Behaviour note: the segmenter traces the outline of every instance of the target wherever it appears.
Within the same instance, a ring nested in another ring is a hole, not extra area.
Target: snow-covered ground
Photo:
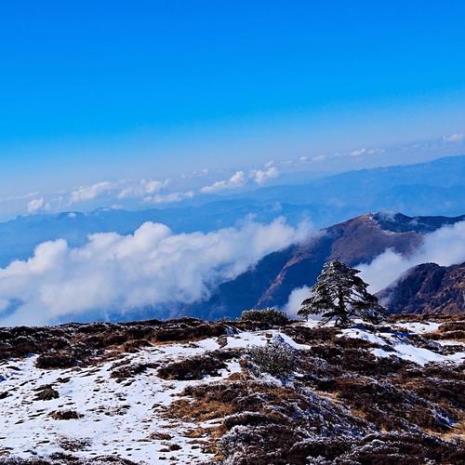
[[[163,380],[157,374],[157,367],[150,368],[134,377],[120,382],[110,376],[115,363],[125,365],[151,364],[161,366],[219,349],[237,349],[253,346],[263,346],[278,333],[287,344],[298,350],[308,350],[311,346],[298,343],[278,329],[269,331],[242,332],[227,337],[226,341],[210,338],[188,343],[168,343],[145,347],[135,353],[123,353],[114,359],[84,368],[60,369],[40,369],[35,366],[37,356],[0,362],[0,454],[22,457],[43,456],[65,451],[69,444],[75,445],[74,455],[87,459],[102,455],[112,455],[131,460],[138,464],[154,465],[167,463],[196,464],[207,462],[213,457],[204,446],[209,437],[193,437],[188,432],[210,424],[193,424],[166,416],[166,408],[179,399],[187,386],[220,381],[241,370],[238,359],[233,359],[215,376],[192,381]],[[389,332],[356,327],[341,330],[340,336],[362,339],[390,349],[376,348],[370,349],[376,357],[396,356],[423,366],[428,362],[457,363],[465,360],[465,350],[446,355],[415,344],[409,334],[424,335],[438,330],[438,323],[399,323]],[[58,392],[59,397],[51,400],[35,400],[38,389],[49,384]],[[80,418],[65,420],[56,419],[50,414],[57,411],[75,411]],[[317,323],[302,323],[313,328]]]
[[[139,464],[165,464],[170,457],[176,457],[176,463],[194,464],[203,462],[211,456],[199,446],[199,440],[186,437],[187,432],[202,425],[179,422],[164,418],[163,411],[175,400],[179,399],[186,386],[209,382],[209,377],[199,381],[169,381],[158,378],[156,369],[150,369],[134,377],[129,387],[109,377],[115,360],[100,365],[83,368],[43,370],[35,367],[36,355],[24,359],[11,360],[0,365],[0,393],[9,392],[8,396],[0,401],[0,455],[8,453],[19,457],[46,456],[54,452],[63,452],[62,445],[70,442],[81,445],[75,454],[88,459],[98,455],[114,455],[131,460]],[[216,338],[209,338],[193,343],[185,344],[175,343],[145,348],[134,354],[127,354],[117,359],[118,364],[135,364],[159,363],[163,365],[220,348]],[[265,345],[268,339],[263,332],[244,332],[227,338],[226,348],[241,348],[253,345]],[[34,400],[37,387],[51,385],[60,393],[58,398],[44,401]],[[210,381],[219,381],[240,370],[238,361],[233,360],[220,372],[220,376],[210,377]],[[81,416],[77,419],[55,420],[49,415],[55,411],[75,411]],[[152,439],[158,437],[171,439]]]
[[[436,322],[399,322],[396,326],[416,334],[423,334],[435,332],[439,329],[440,324]]]
[[[362,339],[375,344],[382,345],[388,345],[391,350],[385,350],[381,348],[376,348],[372,349],[372,353],[377,357],[387,357],[396,356],[400,358],[417,364],[423,366],[428,363],[462,363],[465,359],[465,350],[445,355],[439,353],[430,349],[416,346],[409,338],[409,333],[421,336],[437,331],[440,325],[435,322],[407,322],[394,325],[393,330],[398,329],[398,331],[388,332],[373,332],[357,328],[349,328],[341,331],[342,336]],[[447,341],[434,341],[439,345],[464,345],[460,342],[449,340]]]

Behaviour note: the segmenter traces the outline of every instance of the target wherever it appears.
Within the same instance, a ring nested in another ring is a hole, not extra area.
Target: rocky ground
[[[57,327],[0,329],[0,464],[34,465],[137,464],[311,465],[465,464],[465,321],[457,317],[422,321],[403,317],[376,327],[359,322],[347,329],[319,327],[314,323],[254,320],[209,323],[191,319],[121,324],[68,325]]]

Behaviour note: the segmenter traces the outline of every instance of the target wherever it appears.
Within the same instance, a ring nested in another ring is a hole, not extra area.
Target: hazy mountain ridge
[[[42,242],[61,238],[67,240],[71,246],[78,246],[84,243],[88,234],[99,232],[131,233],[145,221],[162,222],[177,232],[209,231],[234,225],[250,214],[261,222],[268,222],[279,216],[285,216],[292,225],[307,217],[317,227],[325,227],[371,211],[397,211],[416,216],[446,215],[453,216],[461,214],[465,211],[465,156],[454,156],[419,164],[360,170],[310,180],[304,184],[267,187],[244,193],[226,196],[209,196],[161,208],[133,211],[105,209],[84,213],[74,212],[28,216],[0,223],[0,266],[5,266],[14,259],[26,259],[32,254],[34,247]]]

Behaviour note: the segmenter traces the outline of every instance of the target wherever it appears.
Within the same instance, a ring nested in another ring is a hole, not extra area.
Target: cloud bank
[[[77,189],[71,192],[69,201],[71,205],[72,204],[93,200],[97,198],[107,194],[115,190],[115,185],[108,181],[103,181],[89,186],[81,186]]]
[[[98,202],[108,203],[113,202],[111,206],[117,206],[121,208],[121,202],[135,201],[136,203],[155,204],[176,203],[191,199],[198,195],[205,194],[213,194],[223,191],[239,189],[252,184],[260,186],[279,176],[279,172],[273,162],[269,162],[261,169],[256,169],[248,171],[239,170],[232,174],[229,178],[215,181],[207,185],[188,188],[184,185],[184,190],[172,190],[172,179],[161,179],[122,180],[110,181],[106,180],[87,185],[83,185],[69,191],[57,193],[47,196],[38,193],[31,198],[27,198],[26,210],[29,215],[51,211],[59,211],[63,209]],[[202,177],[208,174],[208,170],[202,170],[194,175]]]
[[[228,179],[217,181],[212,184],[204,186],[200,190],[199,192],[208,194],[228,190],[238,189],[245,186],[249,181],[257,185],[262,186],[270,180],[279,176],[279,172],[273,162],[268,162],[263,169],[258,169],[250,170],[247,174],[244,170],[237,171]]]
[[[153,195],[158,193],[169,184],[169,180],[160,181],[158,180],[147,180],[143,179],[138,182],[133,184],[130,184],[124,187],[116,194],[119,199],[130,198],[144,198],[147,196]]]
[[[27,211],[32,214],[35,213],[48,210],[49,206],[43,197],[38,197],[40,198],[35,198],[31,200],[27,203]]]
[[[26,209],[29,214],[33,214],[51,211],[57,211],[67,208],[74,208],[75,206],[98,201],[111,201],[134,200],[149,204],[173,203],[194,197],[194,192],[190,191],[183,192],[171,191],[166,190],[170,183],[169,179],[160,180],[150,179],[142,179],[137,181],[128,180],[108,181],[102,181],[92,184],[79,186],[79,187],[68,192],[62,192],[53,194],[49,196],[44,196],[37,194],[27,201]]]
[[[288,301],[284,307],[283,306],[283,311],[288,315],[293,318],[297,317],[297,313],[300,309],[304,300],[310,296],[311,292],[310,287],[306,286],[296,288],[292,290],[289,296]]]
[[[253,170],[250,174],[250,176],[256,184],[261,185],[265,184],[267,182],[271,179],[275,178],[279,176],[279,171],[272,163],[268,163],[264,170]]]
[[[465,262],[465,222],[461,222],[451,226],[443,227],[436,231],[425,236],[424,241],[420,248],[410,256],[405,257],[389,249],[377,257],[369,264],[361,264],[356,267],[361,270],[361,276],[366,282],[370,284],[370,292],[377,292],[385,288],[394,282],[411,267],[424,263],[432,262],[442,266],[448,266]]]
[[[0,325],[31,324],[43,324],[61,320],[72,320],[98,311],[103,318],[106,312],[118,312],[122,314],[138,308],[176,303],[191,303],[206,297],[215,286],[222,282],[233,278],[252,266],[264,256],[307,238],[311,232],[307,223],[295,228],[288,226],[282,218],[265,225],[250,221],[237,228],[227,228],[208,233],[175,234],[164,224],[147,222],[129,236],[112,233],[92,234],[84,246],[72,249],[64,239],[42,243],[36,248],[32,257],[25,261],[16,261],[0,271]]]
[[[452,143],[460,143],[464,141],[465,141],[465,134],[461,133],[454,133],[447,136],[444,136],[444,141]]]
[[[236,189],[242,187],[246,184],[246,176],[244,171],[236,171],[230,178],[226,180],[217,181],[210,185],[205,186],[201,188],[201,193],[213,193],[218,192],[224,190]]]

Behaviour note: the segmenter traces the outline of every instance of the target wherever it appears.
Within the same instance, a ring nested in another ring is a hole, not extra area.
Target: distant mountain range
[[[325,261],[332,259],[339,259],[352,266],[370,262],[389,248],[405,257],[419,248],[424,235],[445,226],[465,220],[465,216],[454,216],[465,211],[465,157],[452,157],[421,164],[356,171],[314,180],[304,185],[268,187],[244,194],[203,202],[199,200],[174,207],[136,211],[102,209],[90,213],[70,212],[46,215],[25,216],[0,224],[0,267],[4,267],[15,259],[26,259],[32,255],[35,246],[45,241],[64,238],[72,246],[82,246],[90,233],[104,232],[131,233],[146,221],[160,222],[168,225],[176,232],[209,231],[235,225],[250,214],[259,222],[267,222],[279,216],[285,216],[292,225],[307,216],[317,225],[324,225],[321,233],[307,242],[267,255],[253,267],[232,280],[219,284],[206,301],[189,304],[177,304],[168,308],[138,308],[124,315],[125,319],[172,316],[182,314],[207,318],[236,317],[242,310],[254,307],[285,306],[293,290],[314,283]],[[385,298],[389,296],[389,306],[392,311],[430,312],[433,308],[452,313],[463,310],[462,278],[460,267],[444,269],[435,265],[423,265],[409,274],[381,295]],[[394,208],[428,214],[424,216],[388,213]],[[377,208],[385,213],[359,214]],[[111,319],[121,319],[120,313],[109,313]],[[432,216],[440,211],[453,216]]]
[[[441,215],[456,216],[465,212],[465,156],[454,156],[420,164],[398,166],[354,171],[312,180],[303,184],[267,187],[236,195],[199,198],[170,207],[135,211],[105,209],[87,213],[72,212],[23,216],[0,224],[0,267],[4,267],[14,259],[26,259],[31,255],[35,246],[44,241],[62,238],[67,240],[71,246],[79,246],[85,242],[88,234],[98,232],[117,232],[121,234],[131,233],[145,221],[163,222],[177,232],[209,231],[234,225],[245,217],[250,216],[261,222],[268,222],[279,216],[284,216],[292,225],[307,217],[317,227],[325,227],[371,211],[400,211],[411,216],[426,215]]]
[[[465,209],[465,156],[455,156],[438,159],[420,164],[393,166],[352,171],[313,180],[305,184],[262,188],[253,194],[254,200],[283,201],[292,204],[316,207],[314,221],[325,226],[371,211],[399,211],[412,216],[443,215],[454,216],[462,214]],[[346,216],[340,218],[341,212]]]

